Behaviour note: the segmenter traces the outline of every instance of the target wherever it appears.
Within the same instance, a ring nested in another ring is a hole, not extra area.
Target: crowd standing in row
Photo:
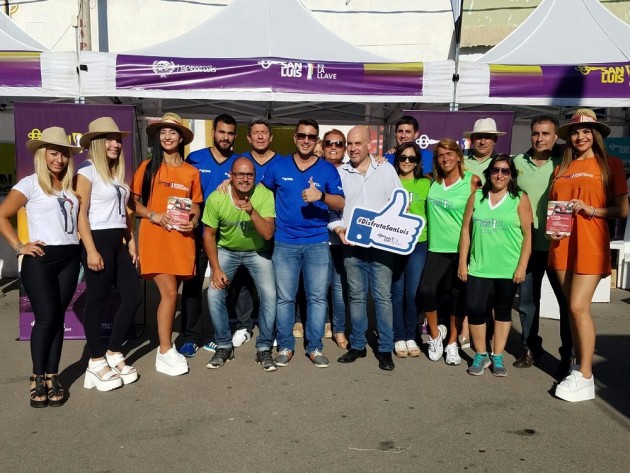
[[[526,369],[544,352],[538,331],[542,277],[547,272],[561,310],[561,357],[555,396],[572,402],[595,398],[592,364],[596,336],[589,305],[599,280],[611,272],[607,220],[628,215],[628,191],[620,161],[607,155],[602,139],[611,132],[589,109],[580,109],[564,127],[552,116],[536,117],[531,124],[532,149],[514,158],[493,151],[500,132],[491,118],[478,120],[470,133],[473,153],[466,158],[456,141],[445,138],[436,143],[432,156],[417,146],[418,122],[405,116],[396,125],[397,147],[380,159],[369,155],[369,129],[360,125],[349,130],[347,140],[340,130],[329,130],[320,142],[318,122],[300,119],[294,133],[295,154],[282,157],[269,149],[274,135],[265,119],[252,120],[247,131],[252,150],[239,157],[232,152],[237,122],[227,114],[213,120],[214,146],[183,155],[194,134],[176,114],[169,113],[147,127],[153,155],[136,169],[130,188],[126,185],[121,131],[109,116],[93,121],[79,143],[90,152],[74,177],[72,155],[82,149],[69,144],[63,128],[44,129],[40,140],[29,140],[27,147],[35,155],[35,173],[19,181],[0,207],[0,232],[23,258],[21,276],[35,314],[31,348],[33,363],[30,397],[32,407],[60,406],[66,398],[57,374],[63,340],[63,317],[75,288],[81,259],[85,268],[88,297],[84,322],[90,356],[83,386],[106,392],[138,380],[137,370],[124,362],[123,341],[141,299],[136,262],[143,278],[154,280],[160,294],[157,316],[159,345],[155,364],[157,371],[174,377],[188,372],[187,360],[201,347],[213,353],[207,368],[219,368],[234,358],[234,350],[252,337],[254,310],[258,307],[257,361],[265,372],[289,365],[295,353],[294,325],[299,281],[303,280],[306,308],[305,353],[316,367],[328,367],[322,341],[330,306],[333,339],[346,352],[336,361],[350,364],[367,355],[368,290],[373,298],[377,332],[376,355],[380,369],[394,371],[393,352],[398,358],[418,357],[418,308],[426,315],[429,359],[456,366],[461,363],[459,351],[471,332],[475,355],[467,373],[480,376],[488,367],[496,377],[508,375],[502,356],[511,326],[511,308],[518,288],[523,351],[513,366]],[[409,195],[409,211],[427,222],[408,256],[350,244],[346,238],[354,208],[380,211],[399,187]],[[549,199],[573,202],[574,222],[570,236],[545,235],[545,213]],[[111,335],[104,346],[99,335],[103,309],[113,283],[123,296],[113,320]],[[166,209],[173,197],[190,199],[190,220],[177,223]],[[26,206],[30,241],[23,244],[8,220]],[[178,351],[172,341],[178,290],[182,280],[182,345]],[[208,263],[211,283],[207,293],[211,325],[202,313],[202,287]],[[127,207],[141,220],[137,245]],[[239,321],[233,334],[229,328],[230,305]],[[567,141],[563,154],[555,143],[559,136]],[[449,328],[438,323],[443,308]]]

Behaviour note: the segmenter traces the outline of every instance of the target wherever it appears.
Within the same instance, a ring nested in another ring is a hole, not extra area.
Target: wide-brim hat
[[[177,129],[182,136],[184,146],[188,144],[194,139],[194,134],[190,129],[183,125],[183,121],[180,116],[174,113],[168,112],[158,121],[149,124],[146,129],[147,134],[154,139],[156,134],[161,128],[167,127]]]
[[[38,149],[49,145],[53,145],[67,148],[70,154],[80,153],[83,149],[79,146],[75,146],[71,144],[63,127],[50,127],[45,129],[41,133],[41,137],[37,139],[31,139],[26,142],[26,147],[32,154]]]
[[[577,125],[585,126],[593,128],[599,131],[603,138],[606,138],[611,132],[610,127],[604,123],[598,121],[595,113],[590,109],[582,108],[584,109],[578,109],[573,115],[568,123],[558,128],[557,134],[559,138],[567,141],[569,133],[570,127]]]
[[[478,119],[475,123],[472,131],[468,131],[464,132],[464,137],[470,138],[474,134],[493,134],[499,136],[506,135],[506,132],[497,131],[496,123],[494,119],[490,118],[484,118],[482,119]]]
[[[131,133],[127,131],[121,131],[115,121],[110,117],[103,117],[93,120],[89,125],[89,131],[81,136],[80,143],[81,147],[88,148],[92,140],[100,136],[114,133],[119,134],[122,136],[126,136]]]

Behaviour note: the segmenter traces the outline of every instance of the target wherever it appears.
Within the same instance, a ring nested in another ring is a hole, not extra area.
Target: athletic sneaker
[[[483,374],[486,368],[487,368],[491,365],[491,361],[487,353],[476,353],[473,362],[467,371],[471,375],[478,376]]]
[[[185,342],[180,348],[179,353],[185,357],[190,358],[194,357],[199,348],[195,343],[191,342]]]
[[[212,369],[216,369],[222,367],[226,362],[234,359],[234,354],[232,348],[217,348],[217,350],[213,357],[211,358],[206,367]]]
[[[310,359],[316,367],[321,368],[325,368],[329,366],[329,360],[323,354],[321,350],[316,349],[308,355]]]
[[[447,331],[446,327],[443,325],[438,325],[438,336],[433,340],[429,335],[428,349],[428,353],[430,361],[439,361],[442,357],[444,351],[443,342],[444,338],[446,337]]]
[[[284,367],[288,365],[288,364],[291,360],[293,356],[293,351],[287,348],[285,348],[281,350],[280,351],[274,360],[274,361],[277,366]]]
[[[395,342],[395,346],[394,350],[397,357],[401,358],[405,358],[408,357],[408,350],[406,342],[403,340],[404,341],[399,341]]]
[[[277,366],[273,360],[271,350],[263,350],[261,351],[257,351],[256,358],[256,363],[260,364],[263,371],[273,371],[277,370]]]
[[[251,339],[253,333],[245,328],[243,329],[236,330],[232,338],[232,342],[234,347],[239,347]]]
[[[215,342],[209,342],[203,345],[203,347],[204,350],[212,353],[216,352],[217,348],[218,348]]]
[[[574,370],[557,385],[555,392],[556,397],[571,402],[577,402],[595,399],[594,376],[589,379],[585,379],[580,371]]]
[[[490,356],[492,364],[491,367],[491,371],[493,375],[499,377],[503,377],[507,376],[507,371],[503,363],[503,354],[495,355],[493,354]]]
[[[461,356],[460,358],[457,342],[453,342],[455,343],[448,344],[445,349],[446,354],[445,361],[447,365],[455,366],[460,365],[461,361]]]
[[[162,355],[159,346],[156,353],[156,361],[155,363],[156,371],[171,376],[178,376],[189,372],[189,368],[184,356],[181,355],[174,346]]]

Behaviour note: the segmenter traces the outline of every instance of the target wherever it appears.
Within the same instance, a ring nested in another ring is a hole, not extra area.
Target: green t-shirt
[[[410,204],[409,213],[422,217],[425,223],[417,242],[422,242],[427,241],[427,228],[428,224],[426,214],[426,204],[431,182],[428,178],[421,178],[419,179],[413,179],[401,180],[401,185],[408,193]]]
[[[429,251],[437,253],[457,253],[462,224],[467,201],[471,193],[471,185],[472,173],[465,171],[463,178],[446,188],[443,184],[436,181],[432,183],[429,192],[427,202],[428,229]]]
[[[479,177],[481,181],[481,185],[485,184],[485,179],[484,172],[488,167],[492,159],[492,156],[487,157],[484,161],[478,162],[472,155],[465,158],[464,162],[464,166],[466,170]]]
[[[469,269],[469,274],[477,277],[490,278],[512,279],[520,257],[523,239],[518,211],[518,207],[522,193],[516,198],[508,193],[500,203],[493,209],[490,205],[490,198],[481,201],[483,195],[481,190],[476,190],[472,219],[472,231]]]
[[[531,151],[518,155],[512,158],[518,172],[517,181],[519,187],[527,193],[532,206],[533,216],[533,238],[532,249],[535,251],[548,251],[550,243],[546,236],[546,225],[547,207],[549,199],[549,191],[553,178],[554,169],[559,166],[562,160],[562,156],[552,156],[541,166],[537,166],[531,157]]]
[[[270,244],[256,230],[249,215],[244,211],[237,208],[232,199],[231,188],[228,188],[227,194],[217,190],[211,193],[206,203],[202,220],[205,225],[217,229],[218,237],[217,246],[233,251],[257,251],[267,248]],[[256,185],[250,199],[251,204],[258,214],[264,218],[271,217],[275,218],[275,205],[273,193],[262,185]]]

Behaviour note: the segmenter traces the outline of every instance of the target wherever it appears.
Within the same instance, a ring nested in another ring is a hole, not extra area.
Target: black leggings
[[[467,311],[470,325],[482,325],[489,319],[491,320],[492,309],[494,309],[495,320],[501,322],[511,322],[512,318],[511,316],[512,306],[518,285],[513,283],[512,279],[490,278],[477,277],[468,275],[467,302]]]
[[[38,375],[58,373],[64,334],[64,319],[66,310],[73,297],[76,288],[79,271],[79,245],[43,246],[45,252],[44,256],[34,257],[26,255],[23,257],[20,276],[22,284],[29,298],[35,317],[35,322],[31,336],[31,353],[33,365],[33,374]]]
[[[450,299],[450,315],[455,315],[462,318],[465,314],[465,303],[466,285],[459,280],[457,273],[459,261],[459,257],[458,253],[438,253],[429,251],[427,257],[420,285],[420,290],[423,312],[433,312],[438,310],[442,293],[448,294]]]
[[[83,322],[87,343],[91,358],[100,358],[104,356],[107,348],[113,352],[121,352],[123,343],[130,327],[134,320],[137,309],[141,302],[142,294],[138,275],[127,249],[122,242],[125,229],[104,229],[91,231],[96,248],[104,261],[104,270],[100,271],[90,270],[87,265],[87,253],[82,244],[81,259],[85,269],[85,277],[87,292]],[[104,312],[108,304],[108,300],[112,286],[117,287],[120,294],[121,301],[112,321],[112,327],[108,347],[104,346],[101,340],[101,326]]]

